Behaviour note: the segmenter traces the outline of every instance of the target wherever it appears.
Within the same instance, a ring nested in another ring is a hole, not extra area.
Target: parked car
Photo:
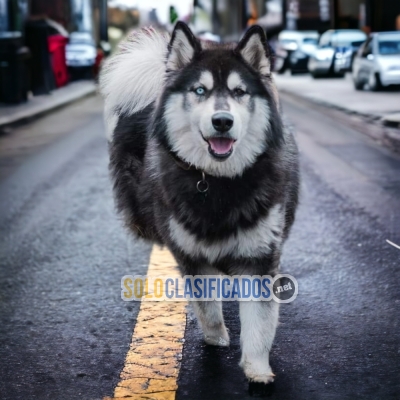
[[[289,67],[292,74],[308,72],[308,63],[309,59],[315,52],[317,48],[319,36],[317,32],[313,33],[309,31],[306,35],[305,33],[303,37],[300,41],[298,48],[290,54],[289,59]]]
[[[69,43],[66,47],[66,62],[73,76],[82,74],[89,75],[93,74],[94,66],[96,62],[97,51],[96,46],[91,34],[88,32],[72,32],[69,37]]]
[[[276,64],[278,65],[277,71],[281,73],[285,72],[288,68],[293,73],[304,72],[308,71],[307,65],[309,56],[314,52],[317,46],[319,34],[315,31],[282,31],[278,37],[278,42],[276,50],[276,57],[280,59],[281,62]]]
[[[197,33],[197,37],[201,39],[202,40],[214,42],[219,43],[221,42],[221,37],[212,33],[207,31],[205,31]]]
[[[318,47],[314,53],[310,57],[308,64],[308,68],[313,77],[328,76],[334,76],[343,77],[347,71],[351,71],[354,55],[367,37],[365,33],[360,30],[329,30],[321,35]]]
[[[357,90],[362,90],[367,83],[370,89],[375,91],[387,86],[395,84],[400,85],[400,31],[396,32],[383,32],[371,34],[365,43],[360,48],[354,60],[353,75],[353,79],[354,85]]]

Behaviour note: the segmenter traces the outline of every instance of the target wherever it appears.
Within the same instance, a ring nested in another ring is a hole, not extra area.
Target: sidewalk
[[[34,118],[90,95],[95,94],[96,90],[96,84],[92,81],[78,81],[70,83],[66,86],[53,91],[48,95],[34,96],[30,97],[26,103],[15,105],[0,104],[0,128],[9,125],[29,119]]]
[[[331,110],[338,110],[359,120],[372,126],[364,132],[380,140],[396,150],[400,152],[400,91],[390,90],[381,92],[359,91],[355,90],[352,81],[351,75],[348,73],[344,79],[336,78],[314,79],[309,75],[299,75],[295,76],[287,75],[276,75],[274,77],[279,91],[284,94],[288,94],[328,108]],[[371,129],[375,132],[370,133]]]
[[[371,92],[355,90],[353,84],[351,76],[348,73],[344,79],[336,78],[314,79],[309,75],[300,75],[296,76],[284,75],[275,75],[275,80],[279,90],[301,96],[318,103],[335,107],[349,113],[353,113],[368,117],[374,116],[377,120],[393,114],[400,113],[400,91]]]

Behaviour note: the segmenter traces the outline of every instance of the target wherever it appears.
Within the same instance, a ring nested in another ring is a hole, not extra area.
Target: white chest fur
[[[173,241],[179,246],[184,253],[193,256],[200,256],[204,257],[210,262],[214,262],[223,257],[229,255],[235,258],[247,257],[246,258],[258,257],[269,254],[272,249],[272,244],[280,246],[281,240],[281,234],[284,227],[284,209],[278,204],[271,208],[267,216],[263,218],[252,228],[245,230],[240,230],[235,234],[223,240],[212,243],[207,243],[203,240],[199,240],[190,232],[185,229],[175,218],[171,218],[169,224],[170,233]]]

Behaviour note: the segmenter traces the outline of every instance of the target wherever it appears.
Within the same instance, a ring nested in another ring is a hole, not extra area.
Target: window
[[[321,36],[319,44],[322,47],[327,47],[331,45],[332,32],[326,32]]]
[[[366,36],[363,32],[359,31],[351,32],[353,31],[345,31],[343,32],[338,32],[336,33],[334,38],[332,38],[332,43],[334,47],[348,47],[352,46],[354,47],[358,47],[366,40]]]
[[[379,54],[384,55],[399,55],[400,53],[400,39],[399,37],[396,41],[396,38],[391,39],[384,39],[386,40],[379,39],[378,44]]]
[[[313,38],[304,38],[303,41],[304,44],[311,44],[316,45],[317,43],[317,39]]]

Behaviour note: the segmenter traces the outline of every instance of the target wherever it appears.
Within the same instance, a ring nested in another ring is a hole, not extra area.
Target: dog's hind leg
[[[207,344],[217,346],[229,346],[229,336],[223,319],[222,306],[221,301],[192,301],[191,303],[204,334],[204,339]]]
[[[241,334],[240,338],[242,353],[240,364],[250,382],[258,382],[266,384],[274,381],[274,375],[269,364],[269,354],[275,335],[276,328],[278,323],[279,309],[279,304],[274,301],[249,301],[240,303]]]

